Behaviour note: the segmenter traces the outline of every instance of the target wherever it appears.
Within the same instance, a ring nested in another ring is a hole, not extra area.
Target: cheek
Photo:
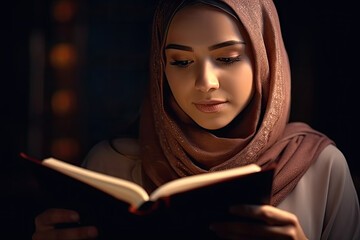
[[[191,88],[191,81],[189,81],[189,77],[185,74],[179,74],[178,72],[167,69],[165,71],[166,78],[167,80],[172,93],[175,98],[175,99],[180,100],[186,98],[187,93],[189,93]]]
[[[175,74],[174,74],[170,71],[166,70],[165,73],[166,79],[170,88],[171,91],[174,96],[178,94],[176,92],[179,88],[179,80]]]
[[[250,99],[254,90],[253,83],[253,74],[251,65],[247,64],[244,64],[243,66],[230,74],[229,77],[230,77],[230,81],[228,81],[227,88],[236,102],[240,104],[246,104]]]

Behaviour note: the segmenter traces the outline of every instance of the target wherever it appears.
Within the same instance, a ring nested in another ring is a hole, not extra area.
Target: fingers
[[[286,227],[261,225],[257,224],[245,223],[232,222],[228,223],[218,223],[210,225],[210,230],[214,231],[220,238],[229,239],[239,239],[243,240],[252,239],[272,239],[276,240],[289,239],[297,239],[292,237],[294,234],[291,227],[285,226]]]
[[[249,218],[254,219],[260,220],[265,222],[269,225],[275,226],[276,225],[296,225],[298,221],[297,217],[293,214],[271,206],[267,205],[263,205],[259,206],[255,205],[238,205],[240,206],[236,206],[230,207],[230,213],[240,216]]]
[[[82,227],[80,228],[66,229],[62,229],[50,230],[39,232],[38,231],[34,233],[32,239],[35,240],[52,240],[50,239],[58,240],[60,239],[63,240],[94,239],[98,236],[98,232],[96,228],[94,227]]]
[[[239,216],[243,219],[249,219],[250,221],[226,222],[217,223],[210,225],[210,230],[214,231],[219,237],[227,239],[275,239],[279,240],[284,239],[307,239],[303,231],[297,218],[294,214],[281,210],[271,206],[264,205],[260,206],[250,205],[243,205],[241,206],[234,206],[230,208],[230,213]],[[250,220],[259,220],[257,221],[252,221]]]
[[[50,209],[45,211],[39,215],[35,219],[35,224],[36,230],[32,237],[33,240],[60,240],[60,239],[64,240],[87,239],[93,239],[97,237],[98,233],[97,228],[92,226],[71,228],[57,229],[56,230],[55,225],[61,224],[74,223],[78,223],[80,218],[78,213],[74,211],[70,210],[62,209]]]
[[[35,223],[36,229],[41,231],[45,230],[54,229],[54,225],[56,224],[63,223],[69,223],[78,222],[79,220],[79,216],[77,212],[71,210],[61,209],[50,209],[45,211],[39,215],[35,218]]]

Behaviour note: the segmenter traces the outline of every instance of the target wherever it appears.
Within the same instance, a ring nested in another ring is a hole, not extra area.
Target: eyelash
[[[189,65],[195,61],[192,60],[175,60],[172,62],[170,62],[170,64],[175,66],[182,67],[184,68],[189,66]]]
[[[230,65],[235,63],[241,61],[241,55],[239,55],[235,57],[219,58],[215,59],[219,61],[220,61],[224,64],[226,65]]]
[[[217,58],[216,60],[222,62],[222,64],[226,65],[230,65],[235,63],[241,61],[241,55],[234,57],[221,58]],[[185,68],[189,66],[189,65],[195,61],[191,60],[175,60],[172,62],[170,62],[171,65],[180,67]]]

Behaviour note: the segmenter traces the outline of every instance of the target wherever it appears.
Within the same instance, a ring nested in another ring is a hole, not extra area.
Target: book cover
[[[269,169],[236,177],[226,178],[203,186],[161,197],[154,201],[149,200],[144,202],[139,209],[134,210],[134,206],[111,195],[104,191],[76,179],[58,171],[42,165],[40,161],[27,161],[29,169],[37,180],[41,190],[43,209],[54,208],[63,208],[77,210],[81,217],[80,225],[94,225],[98,227],[100,239],[106,239],[127,238],[134,239],[153,236],[159,238],[169,239],[199,237],[209,239],[216,239],[215,234],[208,230],[211,223],[221,221],[237,221],[242,220],[228,213],[229,206],[237,204],[269,204],[274,168]]]

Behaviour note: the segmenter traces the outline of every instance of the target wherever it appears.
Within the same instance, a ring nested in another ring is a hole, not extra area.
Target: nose
[[[204,63],[199,68],[195,84],[195,88],[200,91],[204,92],[208,92],[212,90],[215,90],[219,88],[219,81],[217,76],[215,70],[210,61],[204,61]]]

